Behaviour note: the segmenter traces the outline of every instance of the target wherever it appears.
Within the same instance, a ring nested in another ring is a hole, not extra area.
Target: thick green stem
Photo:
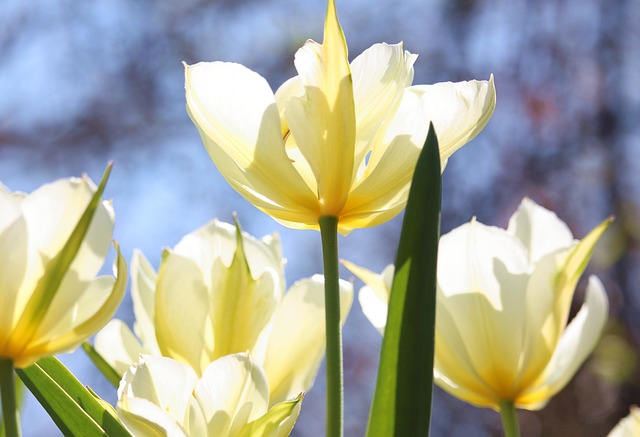
[[[500,413],[502,421],[504,432],[505,437],[520,437],[520,433],[518,421],[515,406],[513,401],[504,401],[500,403]]]
[[[0,358],[0,392],[2,403],[2,416],[6,437],[19,437],[21,434],[19,413],[15,387],[15,376],[13,362],[10,358]]]
[[[340,316],[339,267],[337,233],[338,217],[322,216],[319,221],[322,242],[325,288],[326,354],[326,437],[343,437],[343,381],[342,346]]]

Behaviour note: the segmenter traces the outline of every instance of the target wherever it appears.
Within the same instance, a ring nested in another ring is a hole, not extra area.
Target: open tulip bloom
[[[126,372],[119,387],[117,409],[120,419],[135,436],[145,436],[252,437],[285,437],[289,435],[299,414],[303,395],[269,408],[269,386],[265,373],[255,361],[246,354],[234,354],[222,357],[209,364],[200,378],[190,366],[167,357],[141,356],[138,362]]]
[[[113,319],[95,338],[95,349],[122,376],[138,359],[139,353],[168,356],[191,366],[198,375],[202,375],[211,362],[225,355],[247,351],[264,370],[269,383],[271,403],[290,399],[311,388],[324,353],[324,309],[323,278],[318,275],[296,282],[285,294],[284,261],[278,236],[272,235],[259,240],[241,231],[234,226],[214,220],[184,237],[172,250],[165,250],[158,274],[140,252],[135,252],[131,265],[132,275],[132,295],[136,320],[134,326],[139,342],[122,321]],[[352,300],[352,284],[341,280],[342,322],[346,319]]]
[[[62,352],[70,352],[104,325],[114,314],[125,292],[127,273],[125,264],[116,244],[117,257],[113,272],[118,276],[96,276],[103,264],[112,241],[114,214],[111,204],[100,199],[110,168],[98,189],[88,177],[64,179],[44,185],[30,194],[12,193],[0,184],[0,321],[0,360],[2,368],[3,409],[10,401],[4,399],[5,391],[14,382],[4,378],[13,373],[13,368],[26,368],[41,358]],[[20,432],[14,429],[6,435]]]
[[[309,40],[297,51],[294,62],[298,75],[288,80],[274,93],[263,77],[239,64],[224,62],[204,62],[184,67],[187,109],[213,162],[232,187],[255,206],[286,226],[302,229],[321,229],[326,283],[328,418],[329,435],[341,435],[341,419],[337,419],[342,403],[341,343],[339,325],[337,232],[347,235],[351,230],[381,224],[397,215],[405,206],[416,162],[432,121],[438,136],[443,167],[450,155],[478,134],[490,119],[495,106],[494,80],[412,86],[415,56],[404,50],[402,44],[375,44],[349,63],[347,47],[337,16],[334,0],[329,0],[322,44]]]
[[[318,218],[325,216],[338,217],[340,231],[346,234],[353,229],[377,225],[391,219],[404,208],[414,168],[431,120],[438,136],[442,162],[481,131],[492,115],[495,105],[494,80],[411,86],[416,56],[404,50],[402,44],[376,44],[348,63],[346,43],[331,0],[329,4],[322,45],[310,40],[295,54],[295,66],[299,74],[284,83],[274,94],[264,78],[240,64],[224,62],[204,62],[184,67],[187,109],[213,162],[232,187],[254,205],[286,226],[307,229],[318,229]]]
[[[525,198],[511,219],[506,230],[481,224],[474,219],[441,237],[439,248],[434,377],[437,384],[449,393],[476,406],[492,408],[503,412],[514,407],[534,410],[542,408],[548,400],[565,386],[596,345],[607,319],[608,303],[604,287],[594,275],[589,278],[585,301],[577,315],[567,324],[570,306],[577,281],[585,267],[595,244],[610,222],[606,220],[592,231],[581,241],[574,240],[567,226],[553,213]],[[349,263],[344,263],[367,284],[360,292],[359,299],[365,313],[376,327],[383,330],[390,283],[390,271],[377,275]]]

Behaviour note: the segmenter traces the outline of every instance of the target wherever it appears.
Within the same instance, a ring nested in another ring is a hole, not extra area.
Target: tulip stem
[[[500,413],[502,421],[504,432],[505,437],[520,437],[520,433],[519,426],[517,418],[515,406],[513,401],[502,401],[500,404]]]
[[[326,437],[343,437],[343,382],[342,345],[340,321],[339,263],[338,258],[338,246],[337,235],[338,217],[324,216],[319,218],[319,222],[322,244],[324,271],[325,300],[326,364]]]
[[[0,358],[0,394],[2,402],[2,417],[4,424],[5,435],[8,437],[17,437],[21,436],[19,411],[16,396],[16,392],[15,377],[13,361],[9,358]]]

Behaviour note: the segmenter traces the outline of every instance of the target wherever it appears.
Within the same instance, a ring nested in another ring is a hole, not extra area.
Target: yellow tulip
[[[270,397],[274,403],[289,399],[311,388],[324,353],[324,278],[318,275],[296,282],[285,294],[284,262],[278,237],[274,235],[259,240],[238,230],[234,226],[214,220],[186,236],[171,250],[165,250],[158,274],[140,252],[135,252],[132,264],[132,295],[136,320],[134,327],[138,340],[123,322],[114,319],[95,337],[95,349],[121,376],[141,353],[171,357],[190,365],[200,376],[211,362],[228,354],[249,351],[258,364],[265,370],[270,385]],[[341,280],[342,324],[351,308],[352,285]]]
[[[127,274],[125,262],[118,251],[116,263],[117,279],[111,276],[95,277],[104,262],[111,242],[115,216],[111,204],[99,200],[106,181],[106,175],[99,189],[87,177],[64,179],[42,186],[29,195],[10,192],[0,184],[0,286],[0,358],[10,359],[17,368],[29,366],[42,357],[72,350],[102,327],[114,314],[125,292]]]
[[[606,220],[579,242],[574,240],[567,226],[553,213],[539,206],[529,199],[524,199],[518,210],[512,217],[506,230],[481,224],[474,219],[443,236],[439,246],[434,377],[437,384],[447,392],[474,405],[500,410],[501,403],[512,402],[516,407],[533,410],[542,408],[548,400],[566,385],[596,345],[607,319],[608,303],[603,286],[594,275],[589,278],[585,302],[575,318],[567,325],[571,301],[578,280],[586,265],[595,244],[610,222]],[[386,314],[386,304],[390,290],[391,271],[387,270],[384,277],[349,263],[344,264],[367,284],[360,292],[359,299],[365,313],[382,332],[385,326],[379,322]]]
[[[640,433],[640,409],[636,405],[631,406],[629,415],[622,419],[620,421],[608,435],[608,437],[637,437]]]
[[[302,395],[290,401],[282,402],[269,408],[269,388],[265,373],[255,361],[246,354],[235,354],[222,357],[208,365],[200,378],[190,366],[166,357],[141,356],[139,361],[126,372],[119,387],[117,409],[120,418],[127,428],[138,437],[154,436],[249,437],[285,437],[289,435],[299,415],[302,402]]]
[[[283,84],[274,94],[263,77],[239,64],[223,62],[200,63],[184,67],[187,109],[212,160],[231,186],[255,206],[286,226],[303,229],[318,229],[318,218],[325,216],[337,217],[340,232],[347,235],[352,229],[373,226],[391,219],[404,208],[413,171],[431,120],[438,136],[443,166],[449,156],[479,133],[492,115],[495,105],[495,91],[493,80],[411,86],[415,56],[404,50],[402,44],[376,44],[357,57],[349,65],[345,39],[337,17],[334,0],[329,0],[322,45],[310,40],[295,55],[295,66],[299,74]]]

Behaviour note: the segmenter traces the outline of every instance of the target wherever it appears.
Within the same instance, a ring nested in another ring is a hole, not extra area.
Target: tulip
[[[342,436],[342,345],[340,323],[337,233],[347,234],[356,228],[370,227],[389,221],[404,208],[417,159],[432,121],[438,135],[442,164],[456,150],[476,136],[486,125],[495,107],[494,80],[412,86],[415,56],[404,50],[402,45],[376,44],[349,63],[346,41],[338,19],[334,0],[328,0],[322,45],[310,40],[296,53],[294,62],[298,75],[288,80],[274,94],[264,77],[239,64],[222,62],[204,62],[185,67],[186,107],[213,162],[231,186],[256,207],[286,226],[299,229],[315,229],[321,231],[325,284],[327,359],[327,436]]]
[[[572,297],[578,280],[585,268],[595,244],[610,222],[606,220],[592,231],[581,241],[574,240],[567,226],[553,213],[525,198],[511,219],[506,230],[481,224],[474,219],[443,236],[439,248],[434,377],[437,384],[447,392],[473,405],[501,410],[511,403],[518,408],[533,410],[542,408],[548,400],[565,386],[596,345],[607,319],[608,305],[606,294],[600,281],[594,275],[589,278],[585,301],[577,315],[567,324]],[[390,291],[389,270],[384,275],[378,275],[346,262],[347,267],[368,285],[361,290],[359,299],[370,320],[378,327]]]
[[[173,436],[250,437],[283,437],[289,435],[299,414],[302,401],[302,395],[291,401],[280,403],[269,409],[269,388],[265,373],[248,354],[234,354],[222,357],[209,364],[200,379],[190,366],[170,358],[142,355],[137,363],[126,372],[119,386],[117,409],[119,417],[128,429],[136,436],[153,436],[160,435]]]
[[[14,369],[30,366],[40,358],[62,352],[70,352],[104,325],[113,315],[125,292],[127,274],[126,266],[116,243],[117,258],[114,269],[117,279],[109,276],[95,277],[103,263],[110,245],[115,215],[110,204],[100,199],[110,172],[109,166],[98,189],[88,177],[64,179],[42,186],[31,194],[13,193],[0,184],[0,289],[0,387],[5,435],[17,436],[21,434],[15,387]]]
[[[405,51],[402,44],[376,44],[348,63],[346,41],[337,18],[334,1],[329,0],[322,45],[310,40],[295,54],[295,66],[299,74],[284,83],[274,94],[263,77],[239,64],[224,62],[204,62],[184,67],[187,109],[213,162],[232,187],[255,206],[286,226],[304,229],[319,229],[319,219],[326,216],[337,218],[340,232],[346,234],[355,228],[370,227],[391,219],[404,208],[414,168],[431,120],[438,135],[442,162],[481,131],[492,115],[495,105],[495,91],[493,80],[410,86],[413,80],[413,64],[417,56]]]
[[[248,351],[256,362],[265,370],[269,382],[271,402],[281,402],[311,388],[324,353],[324,312],[323,277],[318,275],[296,282],[285,295],[284,265],[279,238],[275,234],[259,240],[238,230],[234,226],[214,220],[186,236],[171,250],[165,249],[158,274],[139,251],[135,252],[131,263],[132,283],[131,291],[136,319],[134,329],[139,341],[122,321],[113,320],[95,338],[95,349],[121,376],[137,360],[140,353],[171,357],[192,367],[197,375],[202,375],[210,363],[225,355]],[[341,280],[342,324],[351,306],[352,288],[350,283]]]
[[[620,421],[608,435],[608,437],[635,437],[640,435],[640,409],[636,405],[631,406],[629,415],[622,419]]]
[[[0,185],[0,329],[0,358],[10,359],[17,368],[27,367],[42,357],[73,350],[110,320],[125,293],[127,273],[125,264],[118,250],[114,273],[118,277],[96,275],[103,264],[111,243],[114,221],[114,213],[110,202],[99,201],[110,167],[98,189],[88,177],[64,179],[42,186],[30,194],[11,193]]]

